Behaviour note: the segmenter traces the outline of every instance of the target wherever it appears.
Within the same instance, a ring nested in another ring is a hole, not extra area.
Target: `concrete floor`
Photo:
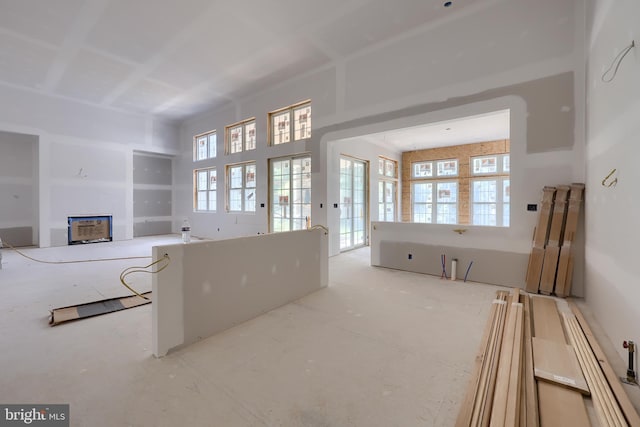
[[[504,288],[483,284],[442,281],[437,277],[370,267],[368,247],[331,258],[329,287],[220,334],[157,359],[151,354],[151,305],[53,327],[47,325],[49,309],[128,294],[117,278],[126,266],[145,265],[151,261],[137,260],[61,265],[37,264],[5,249],[0,279],[0,403],[70,403],[71,426],[368,426],[453,426],[469,377],[472,363],[496,290]],[[71,247],[25,250],[29,255],[49,260],[63,260],[148,255],[153,245],[179,241],[176,235]],[[139,291],[151,290],[150,275],[133,276],[130,281]]]

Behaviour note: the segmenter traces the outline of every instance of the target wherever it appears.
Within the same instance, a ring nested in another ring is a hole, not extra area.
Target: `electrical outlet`
[[[527,204],[527,211],[529,211],[533,212],[537,211],[537,204]]]
[[[412,260],[412,256],[413,258],[412,254],[409,253],[408,255],[408,259],[411,260]]]

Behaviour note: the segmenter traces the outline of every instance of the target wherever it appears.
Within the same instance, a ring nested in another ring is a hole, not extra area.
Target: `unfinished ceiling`
[[[123,111],[180,119],[243,97],[298,74],[343,60],[369,47],[461,13],[476,2],[459,0],[446,9],[442,0],[403,0],[401,8],[387,0],[275,0],[267,2],[260,0],[183,0],[179,2],[148,0],[0,0],[0,84]]]

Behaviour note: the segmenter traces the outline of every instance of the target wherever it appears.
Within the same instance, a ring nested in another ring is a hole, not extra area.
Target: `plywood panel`
[[[532,340],[535,377],[539,379],[562,385],[588,395],[589,390],[585,379],[572,346],[536,337]]]
[[[591,425],[582,396],[579,392],[554,384],[543,381],[537,381],[539,405],[540,427],[591,426]],[[538,297],[531,297],[532,304],[534,336],[566,345],[565,335],[562,328],[562,324],[554,298]]]

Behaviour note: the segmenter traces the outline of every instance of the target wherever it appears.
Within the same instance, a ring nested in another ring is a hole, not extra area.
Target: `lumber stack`
[[[613,369],[580,310],[573,301],[569,301],[569,306],[573,314],[572,326],[578,336],[582,335],[587,340],[588,348],[587,355],[591,354],[599,368],[594,370],[604,375],[607,386],[613,394],[618,407],[623,414],[626,424],[633,427],[640,427],[640,417],[631,402],[622,385],[618,376]],[[606,392],[608,402],[613,402],[610,397],[608,392]],[[600,384],[605,385],[605,383],[600,379]]]
[[[456,427],[471,426],[537,426],[537,408],[530,341],[531,332],[529,297],[515,289],[510,295],[500,290],[492,304],[491,311],[475,361],[474,371],[456,423]]]
[[[572,184],[571,186],[561,185],[554,187],[544,187],[540,214],[537,226],[534,231],[533,245],[526,276],[526,291],[532,293],[553,294],[564,297],[570,294],[573,266],[572,246],[578,226],[578,221],[584,188],[584,184]]]
[[[576,351],[580,365],[584,373],[593,397],[594,405],[599,421],[602,427],[626,427],[627,423],[599,366],[574,315],[563,314],[566,329],[570,340]]]
[[[570,300],[569,304],[574,314],[560,313],[554,297],[530,296],[515,289],[510,293],[499,291],[491,306],[491,310],[476,357],[472,376],[456,422],[456,427],[479,426],[561,427],[570,426],[614,426],[640,426],[640,417],[634,408],[580,312]],[[590,419],[584,401],[591,398],[598,418]]]
[[[539,413],[540,417],[540,426],[544,427],[591,426],[581,392],[567,388],[565,384],[539,380],[537,384]],[[532,297],[533,329],[533,337],[550,341],[562,345],[566,345],[561,319],[554,298]],[[534,366],[536,362],[534,358]]]

